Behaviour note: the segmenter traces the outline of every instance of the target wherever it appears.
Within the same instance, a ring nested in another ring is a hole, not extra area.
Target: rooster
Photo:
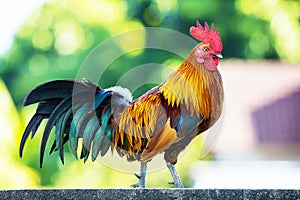
[[[55,125],[55,138],[50,153],[57,150],[62,163],[64,163],[64,145],[69,140],[70,150],[77,160],[78,139],[82,137],[82,146],[80,158],[86,161],[90,155],[93,162],[99,155],[104,156],[108,150],[115,151],[121,156],[125,156],[128,161],[140,161],[140,174],[136,176],[140,179],[132,187],[145,188],[147,164],[157,154],[164,153],[164,159],[174,181],[172,183],[178,188],[184,188],[175,166],[179,153],[198,135],[211,127],[221,115],[223,102],[223,88],[222,79],[217,67],[219,58],[221,58],[222,44],[218,30],[214,30],[214,24],[210,30],[206,21],[204,27],[196,20],[196,27],[192,26],[189,33],[196,39],[202,41],[194,47],[188,56],[175,72],[171,74],[169,78],[137,99],[132,101],[131,93],[127,89],[117,86],[107,89],[103,89],[87,80],[80,81],[68,80],[56,80],[39,85],[26,95],[23,106],[38,103],[36,111],[27,126],[21,140],[19,153],[22,158],[24,146],[29,135],[33,138],[43,119],[48,119],[42,137],[40,149],[40,167],[42,167],[46,145],[52,129]]]

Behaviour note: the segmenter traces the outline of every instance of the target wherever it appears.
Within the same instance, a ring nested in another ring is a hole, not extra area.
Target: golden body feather
[[[195,136],[206,130],[214,124],[221,114],[223,99],[223,89],[221,76],[218,70],[212,71],[207,71],[203,65],[196,62],[193,56],[193,50],[190,55],[182,64],[167,80],[138,99],[132,102],[120,115],[117,119],[116,133],[113,142],[113,146],[121,148],[122,155],[127,155],[128,160],[139,160],[145,162],[151,160],[156,154],[164,152],[170,147],[183,140],[189,138],[183,145],[187,145]],[[184,133],[184,136],[179,136],[174,126],[172,127],[171,123],[179,114],[197,118],[200,120],[191,129],[190,133]],[[124,146],[125,137],[128,142],[127,146]],[[182,146],[179,151],[183,150],[185,146]],[[204,120],[203,127],[200,126]],[[176,113],[179,109],[181,112]],[[176,162],[174,158],[171,159]]]

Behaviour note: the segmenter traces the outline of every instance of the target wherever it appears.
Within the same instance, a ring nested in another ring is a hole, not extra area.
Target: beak
[[[223,57],[221,53],[216,53],[212,54],[214,57],[218,57],[218,58],[222,59]]]

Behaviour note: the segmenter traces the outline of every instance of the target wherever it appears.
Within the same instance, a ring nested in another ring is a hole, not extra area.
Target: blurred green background
[[[200,0],[130,0],[126,1],[118,0],[89,0],[85,1],[75,0],[54,0],[47,2],[31,14],[19,30],[9,51],[0,57],[0,119],[1,135],[0,156],[1,160],[0,173],[0,189],[19,188],[38,188],[42,187],[73,188],[126,187],[137,181],[133,174],[119,172],[98,163],[76,161],[67,151],[64,167],[56,155],[46,156],[43,169],[39,168],[38,160],[40,136],[41,132],[25,148],[25,155],[23,159],[18,158],[18,145],[25,126],[34,112],[35,106],[23,108],[22,102],[27,92],[40,83],[55,79],[75,78],[78,69],[86,57],[98,44],[116,34],[136,28],[151,27],[165,27],[189,35],[189,29],[198,19],[200,23],[206,22],[215,24],[221,34],[224,48],[223,55],[226,59],[278,59],[285,62],[300,63],[300,1],[294,0],[238,0],[234,1]],[[102,88],[113,86],[125,72],[138,65],[145,63],[162,63],[174,65],[181,62],[180,58],[167,52],[159,51],[144,50],[126,55],[111,64],[108,71],[99,82]],[[200,140],[198,137],[178,163],[178,169],[186,186],[190,186],[189,173],[187,169],[191,162],[199,159],[199,146]],[[167,183],[171,178],[166,169],[148,175],[148,187],[169,187]],[[149,84],[133,92],[136,97],[154,85]],[[156,72],[150,75],[160,77],[161,72]],[[120,48],[127,48],[120,42]],[[135,40],[134,35],[130,40]]]

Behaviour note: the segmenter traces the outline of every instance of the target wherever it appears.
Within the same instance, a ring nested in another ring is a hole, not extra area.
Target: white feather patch
[[[124,88],[120,86],[116,86],[112,87],[106,89],[109,90],[110,90],[114,92],[118,93],[123,96],[131,102],[133,97],[132,96],[131,92],[126,88]]]

